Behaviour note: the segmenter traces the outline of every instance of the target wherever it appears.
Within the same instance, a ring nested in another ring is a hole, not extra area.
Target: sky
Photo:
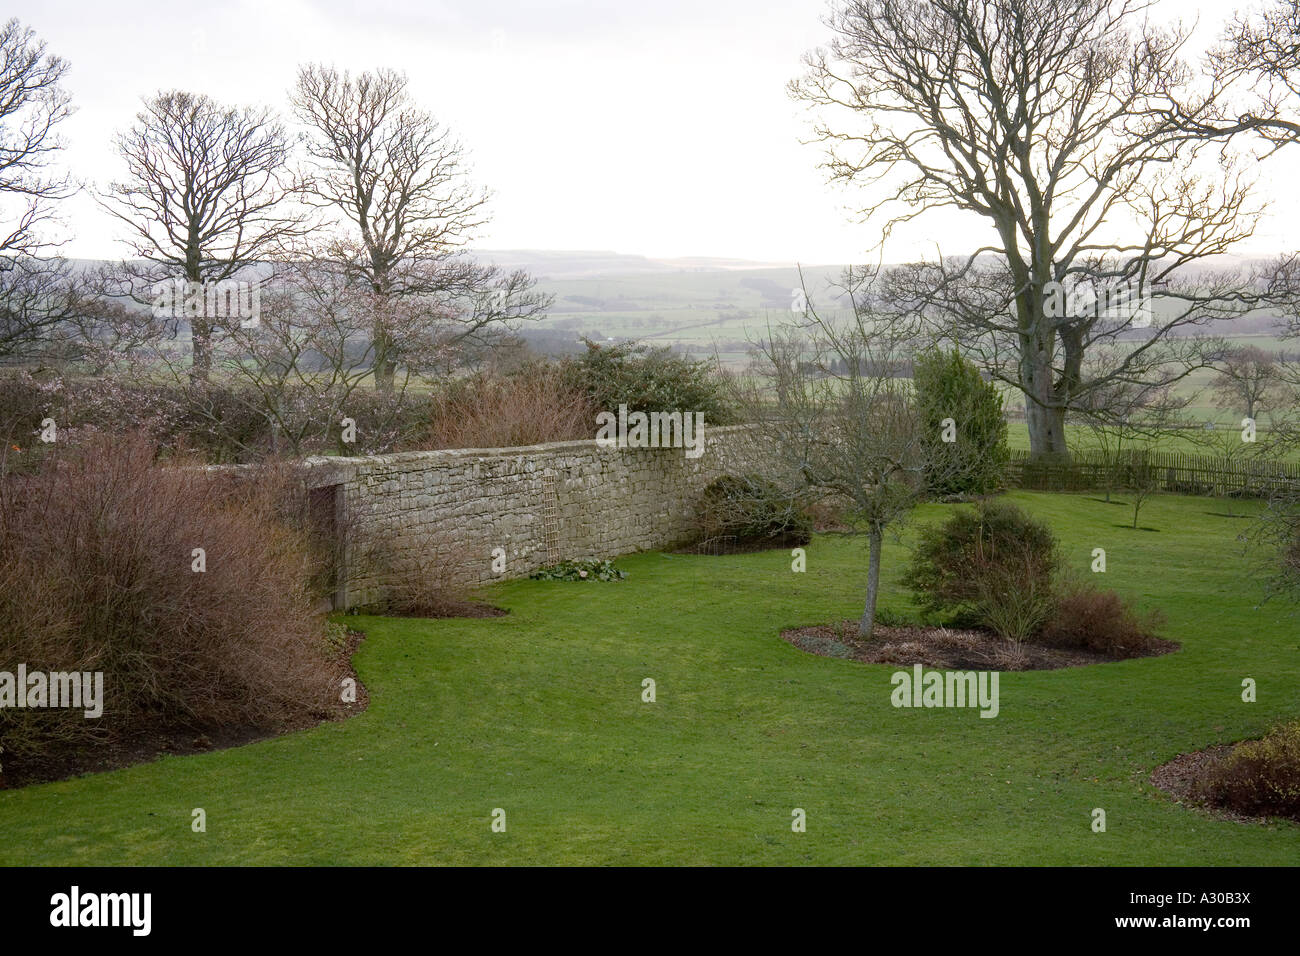
[[[91,0],[10,0],[9,10],[72,64],[67,84],[77,111],[64,127],[67,166],[88,188],[62,207],[66,254],[90,259],[124,255],[119,228],[88,194],[121,173],[111,136],[131,123],[143,97],[160,89],[185,88],[233,105],[267,105],[288,114],[287,94],[299,63],[313,60],[356,71],[384,66],[406,71],[415,100],[453,130],[469,149],[475,181],[493,190],[492,220],[472,244],[485,249],[604,250],[655,257],[714,256],[774,262],[839,263],[864,261],[880,237],[877,228],[854,221],[849,208],[863,196],[827,185],[820,146],[803,142],[811,133],[806,108],[785,93],[806,51],[829,40],[825,0],[614,0],[237,0],[186,4]],[[940,238],[946,253],[984,242],[980,224],[951,213],[934,213],[886,248],[891,262],[933,253]],[[1274,162],[1267,188],[1274,207],[1247,251],[1273,251],[1293,245],[1287,225],[1300,213],[1300,185],[1284,172],[1295,161]],[[1236,4],[1230,0],[1190,4],[1164,0],[1162,9],[1215,28]]]

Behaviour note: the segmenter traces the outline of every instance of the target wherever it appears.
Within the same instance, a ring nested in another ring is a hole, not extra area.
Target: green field
[[[1073,565],[1086,569],[1093,547],[1108,549],[1106,583],[1167,614],[1166,635],[1184,646],[1169,656],[1063,670],[1002,675],[999,716],[983,720],[974,709],[901,710],[890,705],[892,667],[810,656],[782,642],[780,628],[856,615],[864,583],[865,553],[860,540],[821,535],[809,546],[807,574],[792,574],[787,552],[721,557],[645,553],[620,560],[629,579],[607,584],[517,581],[495,586],[487,596],[512,611],[505,618],[449,621],[354,618],[367,634],[355,662],[373,702],[352,720],[260,743],[0,794],[3,864],[1103,864],[1294,864],[1300,857],[1300,825],[1228,824],[1176,805],[1147,781],[1151,769],[1179,753],[1259,734],[1300,707],[1300,632],[1287,607],[1260,603],[1261,585],[1234,540],[1243,525],[1209,499],[1157,496],[1141,512],[1151,531],[1122,528],[1124,509],[1081,496],[1014,494],[1055,528]],[[896,583],[906,543],[889,544],[883,606],[907,614],[910,605]],[[1258,703],[1242,703],[1239,687],[1246,676],[1258,681]],[[792,809],[807,811],[807,833],[791,833]],[[1091,832],[1092,810],[1106,810],[1108,832]],[[207,813],[207,833],[191,832],[191,810]],[[646,677],[657,681],[657,702],[640,701]],[[491,813],[506,810],[507,832],[491,832]],[[926,506],[920,520],[935,520],[947,506]]]
[[[813,304],[825,314],[836,314],[830,284],[839,281],[843,266],[805,266],[802,277],[796,267],[613,274],[579,278],[542,279],[537,288],[553,295],[555,302],[539,328],[572,330],[575,335],[617,339],[632,338],[657,344],[679,346],[701,355],[718,353],[727,365],[740,368],[746,362],[746,343],[760,337],[769,323],[777,324],[789,318],[795,290],[805,288]],[[1236,334],[1228,324],[1209,330],[1235,345],[1252,345],[1268,351],[1297,351],[1296,340],[1283,340],[1272,334]],[[1189,376],[1182,387],[1184,392],[1204,392],[1214,373],[1200,370]],[[1192,409],[1211,419],[1219,414],[1207,397]]]
[[[1156,450],[1164,452],[1176,452],[1209,458],[1223,457],[1223,444],[1207,444],[1197,441],[1207,436],[1184,432],[1176,432],[1161,435],[1150,441],[1138,438],[1135,442],[1125,438],[1124,448]],[[1067,424],[1066,429],[1067,442],[1071,452],[1086,452],[1099,447],[1098,437],[1086,426]],[[1029,451],[1028,429],[1023,421],[1010,421],[1008,425],[1008,445],[1012,450]],[[1235,441],[1240,437],[1240,432],[1231,428],[1230,423],[1220,422],[1214,437],[1218,442]],[[1300,448],[1273,449],[1264,457],[1289,461],[1300,461]],[[1265,427],[1258,431],[1258,440],[1265,443],[1269,434]]]
[[[802,281],[796,268],[616,275],[543,281],[541,287],[555,296],[554,306],[539,328],[571,330],[573,334],[602,339],[635,339],[646,343],[679,347],[698,357],[717,356],[725,368],[743,370],[750,361],[749,343],[760,340],[769,324],[776,326],[790,318],[790,299]],[[1218,373],[1205,369],[1193,372],[1175,387],[1175,393],[1191,401],[1184,414],[1193,421],[1213,422],[1224,428],[1240,423],[1241,414],[1218,408],[1211,390]],[[1298,350],[1297,342],[1269,334],[1231,334],[1230,328],[1213,330],[1235,346],[1254,346],[1270,352]],[[841,266],[807,267],[802,280],[816,304],[828,305],[828,283],[838,278]],[[1210,456],[1218,453],[1186,436],[1171,435],[1154,443],[1160,450]],[[1068,428],[1071,448],[1088,448],[1096,442],[1085,428]],[[1012,448],[1028,449],[1028,436],[1023,423],[1013,423],[1009,434]],[[1024,399],[1016,390],[1007,387],[1004,391],[1007,408],[1023,409]],[[1270,418],[1267,410],[1260,417],[1260,427],[1266,427]],[[847,315],[829,308],[828,315]]]
[[[769,322],[777,324],[789,317],[795,291],[805,284],[815,306],[827,305],[827,281],[840,275],[841,266],[816,266],[805,269],[802,281],[797,268],[782,268],[706,271],[684,271],[543,280],[538,287],[556,297],[553,306],[539,328],[572,330],[575,335],[603,338],[634,338],[651,344],[677,346],[699,355],[718,355],[726,366],[739,369],[747,363],[748,343],[761,334]]]

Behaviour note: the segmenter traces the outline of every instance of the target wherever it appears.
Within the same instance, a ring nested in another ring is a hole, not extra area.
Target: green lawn
[[[1084,569],[1095,546],[1108,550],[1106,582],[1165,612],[1183,651],[1164,657],[1060,671],[1001,675],[1000,715],[982,720],[975,709],[899,710],[890,705],[890,667],[808,656],[779,640],[779,628],[856,614],[866,561],[860,542],[827,536],[809,546],[807,574],[792,574],[787,552],[717,558],[648,553],[620,560],[631,576],[615,584],[516,581],[492,588],[490,598],[512,610],[507,618],[447,622],[354,618],[368,634],[355,663],[373,698],[369,711],[349,721],[234,750],[181,758],[0,795],[0,862],[8,864],[640,864],[1294,864],[1300,857],[1300,826],[1227,824],[1176,806],[1146,781],[1151,768],[1180,752],[1259,734],[1277,720],[1300,713],[1300,632],[1285,606],[1259,605],[1260,589],[1233,539],[1244,522],[1212,514],[1225,509],[1206,499],[1157,497],[1142,510],[1143,532],[1121,528],[1125,509],[1080,496],[1015,494],[1056,528],[1074,564]],[[904,612],[908,604],[894,582],[906,546],[894,543],[886,557],[886,606]],[[1239,700],[1244,676],[1258,680],[1258,703]],[[206,809],[207,833],[190,832],[191,809]],[[791,810],[807,812],[807,833],[791,833]],[[1092,833],[1091,811],[1106,809],[1108,832]],[[641,681],[657,681],[657,702],[641,703]],[[489,829],[494,807],[506,810],[507,832]]]

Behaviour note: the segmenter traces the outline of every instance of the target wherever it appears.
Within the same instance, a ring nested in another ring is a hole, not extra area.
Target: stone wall
[[[308,493],[318,519],[331,525],[342,550],[334,607],[362,606],[381,598],[392,584],[409,575],[444,575],[459,583],[473,584],[526,575],[538,568],[566,559],[612,558],[630,552],[667,547],[686,540],[698,497],[709,481],[735,466],[743,428],[707,428],[703,454],[691,460],[682,449],[638,449],[601,447],[592,439],[519,448],[434,451],[353,458],[312,457],[306,463]],[[505,549],[505,572],[495,574],[491,562],[495,548]]]

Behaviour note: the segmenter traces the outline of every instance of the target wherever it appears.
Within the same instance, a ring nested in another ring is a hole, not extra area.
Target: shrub
[[[213,383],[197,388],[173,389],[183,413],[170,437],[172,446],[199,451],[208,462],[254,462],[281,455],[299,455],[331,451],[346,455],[384,454],[417,442],[428,422],[425,405],[410,390],[400,389],[387,393],[360,387],[287,384],[263,391],[244,386],[233,388]],[[355,422],[355,440],[343,443],[341,421],[345,416]]]
[[[1131,601],[1110,590],[1101,590],[1080,581],[1070,581],[1061,588],[1041,636],[1043,641],[1061,646],[1076,647],[1118,658],[1145,656],[1154,650],[1158,641],[1155,634],[1163,622],[1158,612],[1141,613],[1135,608]]]
[[[175,425],[162,440],[168,445],[201,454],[205,461],[213,463],[244,463],[258,460],[272,448],[275,441],[270,420],[259,410],[264,397],[246,389],[234,388],[213,382],[186,388],[172,386],[169,391],[178,409]]]
[[[734,539],[735,545],[743,547],[777,547],[808,544],[813,528],[813,518],[794,497],[781,491],[774,483],[756,475],[723,475],[706,487],[697,506],[696,523],[698,539],[703,542],[726,538]]]
[[[977,368],[956,350],[949,352],[931,348],[914,362],[913,380],[926,441],[928,490],[933,495],[943,497],[990,494],[1003,486],[1009,454],[1002,396],[995,384],[983,380]],[[943,421],[950,418],[955,422],[956,442],[943,442]]]
[[[616,568],[610,560],[570,560],[536,570],[529,575],[531,579],[548,580],[585,581],[589,580],[606,581],[622,580],[627,576],[626,571]]]
[[[841,496],[818,497],[807,503],[805,510],[811,519],[814,531],[823,532],[844,532],[853,530],[852,502]]]
[[[361,563],[375,570],[386,583],[382,597],[365,607],[365,612],[389,615],[435,618],[501,616],[507,612],[470,597],[467,592],[473,577],[472,567],[479,562],[466,549],[450,544],[433,534],[421,544],[419,557],[413,562],[409,560],[396,564],[387,538],[353,534],[352,539],[361,557]]]
[[[330,441],[340,455],[384,455],[394,451],[424,447],[429,425],[429,409],[421,395],[410,389],[399,389],[392,393],[378,392],[374,389],[356,388],[344,398],[324,397],[335,410],[335,418],[320,418],[320,445]],[[338,411],[356,422],[356,441],[344,446]]]
[[[1081,580],[1062,576],[1060,558],[1051,529],[1007,501],[982,501],[973,509],[957,509],[945,522],[922,529],[905,580],[925,611],[952,614],[962,625],[987,627],[1012,640],[1036,639],[1056,646],[1078,648],[1120,659],[1148,655],[1166,645],[1155,635],[1163,620],[1157,612],[1143,613],[1116,592],[1098,589]]]
[[[1289,817],[1300,820],[1300,720],[1277,726],[1262,739],[1239,743],[1226,756],[1210,767],[1204,778],[1193,786],[1193,797],[1211,805],[1245,814]]]
[[[445,618],[502,616],[505,612],[488,604],[468,598],[460,587],[425,567],[408,575],[400,576],[389,585],[386,597],[372,608],[373,612],[387,615],[432,618]]]
[[[1061,562],[1052,530],[1010,502],[994,499],[980,502],[972,509],[957,509],[945,522],[922,528],[904,580],[925,610],[963,614],[974,623],[988,624],[981,611],[993,600],[1023,600],[1011,592],[1019,591],[1040,596],[1052,594],[1053,579]]]
[[[621,403],[627,405],[629,412],[696,412],[702,414],[707,426],[733,423],[735,415],[723,397],[723,379],[715,364],[673,355],[669,349],[627,344],[603,345],[584,339],[588,351],[578,357],[566,360],[564,368],[567,381],[576,389],[587,395],[596,410],[616,411]]]
[[[215,382],[193,386],[147,383],[114,377],[86,378],[39,377],[25,372],[0,376],[0,439],[8,455],[0,460],[0,471],[31,471],[50,449],[37,438],[44,417],[56,419],[60,444],[73,446],[97,434],[146,433],[164,455],[198,456],[210,464],[259,462],[285,453],[295,455],[332,450],[344,454],[377,454],[423,444],[428,425],[428,406],[411,390],[382,394],[373,389],[288,385],[267,392]],[[356,422],[356,442],[341,443],[340,419],[346,415]]]
[[[91,720],[60,710],[0,710],[0,736],[8,755],[30,753],[53,741],[81,744],[144,721],[209,726],[270,726],[306,715],[325,716],[336,699],[328,631],[309,586],[312,570],[302,539],[273,518],[280,491],[255,480],[228,481],[201,469],[157,467],[153,443],[139,436],[119,439],[94,438],[45,462],[33,475],[0,479],[0,671],[25,663],[30,671],[103,671],[106,699],[103,719]],[[205,550],[206,571],[191,570],[194,548]]]
[[[1060,561],[1054,536],[1046,525],[1032,518],[1010,502],[996,500],[977,503],[976,508],[956,510],[946,521],[922,529],[904,583],[915,593],[921,606],[928,611],[955,614],[964,624],[985,626],[1018,640],[1032,636],[1047,620],[1053,609],[1054,580]]]
[[[595,435],[597,410],[583,390],[574,385],[564,369],[554,364],[536,362],[526,364],[509,374],[495,375],[483,372],[447,383],[430,398],[429,448],[490,448],[526,446],[548,442],[591,438]]]
[[[1052,591],[1051,576],[1035,572],[1036,566],[1031,559],[1025,563],[1015,562],[1008,564],[991,563],[980,569],[975,578],[976,599],[971,606],[977,621],[1001,636],[1017,642],[1035,637],[1052,617],[1056,604]]]
[[[56,375],[37,375],[24,371],[0,376],[0,438],[5,454],[0,472],[33,472],[52,451],[105,434],[132,431],[146,434],[161,444],[183,433],[181,406],[176,393],[161,385],[128,385],[113,379],[63,377]],[[46,442],[41,439],[44,419],[55,421],[56,442]]]
[[[1292,603],[1300,602],[1300,496],[1293,491],[1273,492],[1264,508],[1242,537],[1251,547],[1255,572],[1265,583],[1267,596],[1271,598],[1279,597]]]

